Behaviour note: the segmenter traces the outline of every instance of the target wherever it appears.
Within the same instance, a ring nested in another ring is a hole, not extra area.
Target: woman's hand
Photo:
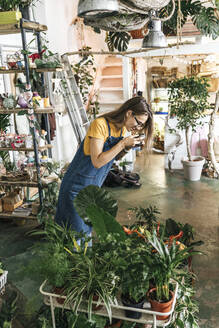
[[[138,146],[139,144],[143,145],[144,143],[144,141],[138,136],[131,136],[133,135],[129,136],[123,139],[124,147],[124,148],[128,150],[129,149],[130,149],[135,146]]]

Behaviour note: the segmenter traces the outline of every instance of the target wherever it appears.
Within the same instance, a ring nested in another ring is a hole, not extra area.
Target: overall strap
[[[109,123],[107,119],[106,120],[108,126],[109,136],[110,138],[111,135],[111,131]]]

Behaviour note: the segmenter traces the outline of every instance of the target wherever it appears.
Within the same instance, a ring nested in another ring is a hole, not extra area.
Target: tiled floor
[[[164,170],[164,160],[163,155],[155,154],[152,155],[149,164],[145,163],[144,157],[138,157],[136,164],[135,171],[140,173],[142,185],[140,189],[132,189],[118,188],[110,189],[114,196],[119,202],[119,207],[118,218],[121,223],[127,223],[129,220],[127,214],[127,209],[136,205],[146,206],[150,204],[156,205],[161,210],[161,219],[172,217],[178,221],[185,223],[187,222],[194,226],[197,233],[196,240],[202,240],[206,243],[200,248],[206,255],[197,257],[194,262],[194,269],[199,279],[196,284],[197,292],[196,296],[200,304],[200,324],[201,328],[219,328],[219,181],[202,177],[201,181],[197,182],[189,182],[184,180],[182,172],[169,173]],[[23,295],[29,302],[25,310],[26,314],[30,313],[41,304],[41,299],[38,292],[38,286],[33,282],[19,274],[19,270],[27,262],[31,255],[29,248],[33,244],[35,240],[26,234],[33,226],[27,225],[19,227],[14,226],[13,223],[4,223],[0,222],[0,257],[6,265],[9,272],[9,280]]]

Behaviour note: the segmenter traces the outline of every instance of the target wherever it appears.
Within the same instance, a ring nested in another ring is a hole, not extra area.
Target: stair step
[[[102,75],[101,77],[101,81],[103,79],[114,79],[123,78],[123,75]]]
[[[115,67],[122,66],[122,62],[120,63],[106,63],[105,62],[104,67]]]
[[[124,102],[124,100],[113,100],[111,101],[102,101],[98,103],[101,105],[106,105],[117,104],[120,105],[118,104],[123,104]]]
[[[123,91],[123,88],[121,87],[103,87],[98,90],[102,91]]]

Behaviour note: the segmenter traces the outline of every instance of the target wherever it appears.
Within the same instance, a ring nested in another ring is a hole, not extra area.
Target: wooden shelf
[[[18,147],[13,148],[11,147],[0,147],[0,151],[28,151],[26,152],[30,151],[28,152],[34,151],[34,148]],[[53,148],[52,147],[52,145],[50,144],[48,144],[42,147],[38,147],[39,152],[40,151],[43,151],[49,149]]]
[[[39,73],[50,72],[55,72],[62,71],[63,69],[62,67],[52,68],[31,68],[30,66],[30,70],[34,70]],[[0,69],[0,74],[10,74],[21,73],[25,73],[25,69],[3,69],[5,70]]]
[[[11,114],[16,113],[14,114],[21,112],[26,112],[27,114],[28,109],[22,108],[6,109],[0,108],[0,114]],[[34,109],[34,113],[37,114],[43,114],[43,113],[47,114],[57,112],[57,110],[56,110],[52,107],[49,107],[45,108],[40,108]]]
[[[20,25],[19,21],[17,24],[0,24],[0,35],[14,34],[21,33]],[[23,22],[23,27],[26,29],[40,32],[45,31],[48,29],[46,25],[44,25],[34,22]]]
[[[38,187],[38,183],[33,181],[14,181],[4,180],[0,180],[0,186],[12,186],[29,187]],[[45,188],[46,186],[56,180],[54,179],[49,180],[43,179],[42,183],[42,187]]]
[[[1,212],[0,215],[0,219],[22,219],[33,220],[37,220],[37,216],[35,216],[31,214],[27,216],[18,215],[14,215],[10,212]]]

